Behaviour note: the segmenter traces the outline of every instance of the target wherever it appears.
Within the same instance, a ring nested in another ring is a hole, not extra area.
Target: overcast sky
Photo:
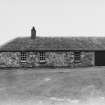
[[[105,0],[0,0],[0,44],[2,44],[8,41],[17,37],[24,36],[30,36],[30,30],[33,25],[36,27],[37,32],[37,36],[54,36],[52,37],[59,36],[105,36]]]

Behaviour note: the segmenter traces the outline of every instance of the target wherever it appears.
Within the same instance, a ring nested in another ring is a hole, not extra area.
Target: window
[[[81,57],[81,52],[80,51],[76,51],[75,53],[74,51],[74,62],[76,63],[80,63]]]
[[[45,63],[46,61],[46,59],[45,52],[40,52],[40,58],[39,56],[40,62],[41,63]]]
[[[21,52],[21,56],[20,59],[21,57],[21,62],[26,62],[27,58],[27,53],[25,52]]]

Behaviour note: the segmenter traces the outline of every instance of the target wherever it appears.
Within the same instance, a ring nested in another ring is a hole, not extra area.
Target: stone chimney
[[[36,36],[36,31],[34,25],[31,30],[31,39],[35,40]]]

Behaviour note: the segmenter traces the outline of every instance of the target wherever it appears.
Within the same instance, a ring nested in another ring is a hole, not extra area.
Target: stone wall
[[[0,55],[0,67],[19,67],[20,66],[19,63],[19,52],[1,52]]]
[[[47,55],[47,65],[52,66],[62,67],[62,66],[66,67],[67,66],[72,66],[74,59],[73,52],[49,52],[45,55]]]
[[[82,52],[81,57],[81,65],[84,66],[94,66],[95,64],[95,58],[94,60],[95,56],[94,52]]]
[[[43,64],[38,63],[40,62],[39,57],[40,57],[39,52],[27,52],[27,57],[26,64],[21,64],[20,61],[20,52],[1,52],[0,55],[0,67],[48,67],[46,66],[51,67],[75,67],[90,66],[94,66],[94,52],[81,52],[81,59],[80,63],[74,63],[74,52],[70,51],[71,52],[48,52],[44,53],[46,54],[46,62]]]
[[[81,52],[81,59],[80,63],[74,63],[73,67],[85,67],[94,66],[95,65],[94,54],[95,56],[94,52]]]

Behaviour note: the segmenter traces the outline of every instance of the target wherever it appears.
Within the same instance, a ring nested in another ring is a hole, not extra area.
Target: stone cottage
[[[17,38],[6,44],[0,47],[0,67],[71,67],[69,68],[78,67],[99,66],[105,66],[105,38],[97,37],[37,37],[35,28],[33,27],[31,30],[31,36],[29,37],[23,37]]]

